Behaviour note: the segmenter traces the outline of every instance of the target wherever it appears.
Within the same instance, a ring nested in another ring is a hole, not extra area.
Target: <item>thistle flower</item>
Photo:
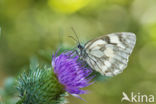
[[[18,78],[18,84],[17,88],[19,92],[19,94],[20,100],[15,104],[63,104],[67,103],[65,98],[66,94],[67,96],[66,91],[74,96],[81,98],[79,96],[79,94],[84,94],[88,92],[80,89],[87,86],[88,86],[93,83],[89,83],[90,81],[93,77],[89,77],[92,72],[92,70],[91,70],[86,67],[82,65],[82,61],[79,61],[79,56],[73,56],[75,55],[70,52],[66,52],[68,53],[63,53],[56,57],[56,55],[54,56],[52,62],[53,70],[51,70],[51,67],[43,67],[39,66],[38,62],[34,61],[33,60],[31,64],[29,70],[22,73]]]
[[[92,72],[92,70],[82,65],[82,61],[79,61],[79,56],[72,54],[71,50],[70,52],[63,53],[58,56],[55,56],[58,54],[53,55],[52,63],[53,69],[54,67],[54,72],[56,75],[59,81],[64,87],[65,90],[72,95],[80,98],[79,95],[80,94],[85,94],[88,92],[80,89],[88,86],[91,84],[90,82],[93,77],[90,77],[90,75]]]

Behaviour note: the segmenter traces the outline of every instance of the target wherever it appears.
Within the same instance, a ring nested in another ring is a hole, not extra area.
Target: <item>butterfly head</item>
[[[84,47],[80,44],[79,43],[77,47],[81,50],[79,51],[83,50]]]
[[[85,49],[83,48],[85,47],[80,44],[77,45],[79,46],[77,46],[79,50],[79,53],[80,59],[84,60],[87,55]]]

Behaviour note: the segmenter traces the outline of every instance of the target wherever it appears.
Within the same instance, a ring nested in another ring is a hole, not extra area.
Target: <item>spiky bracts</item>
[[[18,81],[18,87],[17,87],[20,94],[20,101],[16,104],[62,104],[64,102],[65,90],[64,91],[63,87],[58,81],[56,77],[51,68],[45,68],[47,67],[41,68],[38,66],[36,66],[36,68],[33,67],[33,70],[31,67],[30,70],[28,72],[24,72],[19,76]]]

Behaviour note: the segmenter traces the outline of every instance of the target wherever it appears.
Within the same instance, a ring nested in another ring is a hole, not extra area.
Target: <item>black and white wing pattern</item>
[[[96,39],[89,41],[85,44],[84,49],[87,55],[87,57],[84,57],[84,59],[92,69],[97,71],[101,73],[102,75],[109,76],[113,76],[118,74],[122,72],[127,67],[128,59],[130,55],[131,54],[136,42],[136,37],[134,33],[126,32],[123,32],[119,33],[114,33],[106,35],[99,37]]]

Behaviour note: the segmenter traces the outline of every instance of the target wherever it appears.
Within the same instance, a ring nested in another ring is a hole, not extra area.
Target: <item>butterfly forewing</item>
[[[130,55],[134,47],[136,41],[136,37],[134,33],[124,32],[120,32],[122,33],[114,33],[106,35],[99,37],[96,39],[90,41],[86,43],[84,49],[87,55],[87,57],[84,57],[84,59],[88,64],[91,68],[99,72],[103,75],[110,76],[116,75],[122,72],[126,67],[128,62],[128,58]]]

